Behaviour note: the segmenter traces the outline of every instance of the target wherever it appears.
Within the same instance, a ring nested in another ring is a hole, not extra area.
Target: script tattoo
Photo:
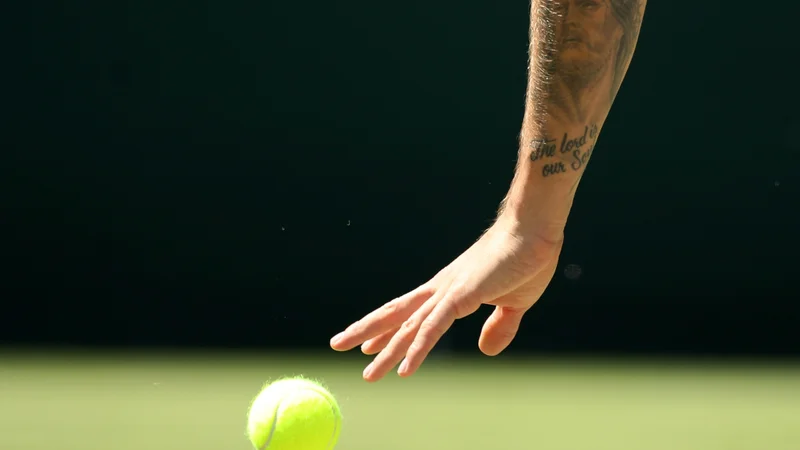
[[[542,176],[547,177],[571,171],[578,172],[587,164],[595,145],[599,132],[599,126],[595,124],[585,126],[582,135],[571,135],[566,133],[558,139],[545,138],[541,139],[536,139],[531,142],[531,152],[529,158],[531,162],[543,161]]]

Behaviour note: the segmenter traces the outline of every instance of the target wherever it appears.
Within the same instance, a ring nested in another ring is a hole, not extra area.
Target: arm
[[[501,215],[522,223],[535,222],[545,237],[556,240],[566,221],[577,186],[595,147],[600,132],[625,75],[634,52],[647,0],[533,0],[531,12],[529,81],[526,97],[526,108],[522,126],[517,170],[509,192],[501,207]]]
[[[467,250],[423,285],[385,304],[351,325],[331,340],[331,347],[341,352],[360,346],[364,354],[377,355],[362,374],[366,381],[378,381],[399,363],[398,375],[409,376],[416,372],[433,347],[456,320],[473,313],[483,304],[495,306],[494,311],[484,324],[478,345],[489,356],[501,353],[513,340],[525,314],[541,296],[553,277],[561,248],[564,227],[579,180],[590,158],[600,131],[629,64],[636,42],[646,0],[533,0],[531,12],[531,35],[529,79],[517,169],[507,196],[503,202],[496,222]]]

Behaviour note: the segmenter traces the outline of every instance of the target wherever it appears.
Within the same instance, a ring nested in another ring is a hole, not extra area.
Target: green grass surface
[[[484,362],[448,360],[427,364],[418,375],[406,380],[393,375],[376,385],[362,382],[359,375],[367,359],[310,355],[293,359],[277,356],[132,356],[0,354],[0,450],[176,450],[249,450],[244,432],[248,404],[266,380],[285,375],[303,374],[323,380],[339,399],[345,418],[338,450],[503,450],[507,449],[570,450],[800,450],[800,369],[788,367],[745,365],[610,364],[527,361],[512,364],[486,358]]]

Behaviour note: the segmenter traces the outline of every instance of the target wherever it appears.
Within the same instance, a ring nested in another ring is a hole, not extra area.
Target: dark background
[[[400,2],[147,1],[18,4],[10,19],[4,74],[1,215],[2,255],[0,341],[15,345],[53,345],[326,348],[329,337],[376,306],[421,284],[471,244],[490,223],[513,175],[526,83],[529,7],[527,2],[460,2],[444,0]],[[530,312],[512,351],[800,354],[798,267],[799,141],[796,5],[761,8],[746,3],[650,1],[635,58],[579,190],[567,230],[559,271],[540,303]],[[458,324],[444,345],[475,353],[478,330],[488,310]],[[566,264],[579,264],[583,273],[576,281],[563,275]]]

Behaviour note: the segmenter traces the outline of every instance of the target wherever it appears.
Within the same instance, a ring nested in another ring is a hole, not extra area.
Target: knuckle
[[[404,322],[401,327],[401,331],[404,335],[407,334],[411,333],[416,327],[416,323],[413,319],[409,319]]]
[[[448,305],[452,315],[456,318],[460,319],[470,315],[475,312],[479,308],[480,304],[476,304],[470,301],[469,297],[462,297],[455,299]]]
[[[451,284],[448,290],[451,297],[457,298],[461,298],[467,295],[468,291],[465,282],[461,281],[456,281]]]
[[[420,286],[419,289],[419,293],[424,296],[429,297],[435,294],[436,290],[437,290],[434,283],[433,279]]]
[[[383,309],[384,316],[385,315],[392,315],[397,313],[399,309],[399,302],[396,300],[392,300],[384,305],[382,309]]]
[[[471,314],[477,310],[481,303],[475,301],[480,298],[480,294],[474,286],[470,286],[463,282],[459,282],[451,285],[448,291],[447,297],[444,301],[446,302],[444,314],[452,316],[455,319],[461,319]]]
[[[453,312],[454,316],[460,318],[464,317],[468,315],[472,312],[466,306],[465,302],[461,301],[453,303],[450,308]]]

